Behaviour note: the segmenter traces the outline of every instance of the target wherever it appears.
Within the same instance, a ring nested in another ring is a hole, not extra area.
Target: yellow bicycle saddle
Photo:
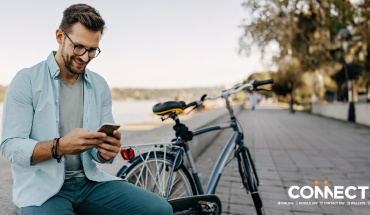
[[[172,113],[178,114],[182,113],[186,105],[185,102],[181,101],[166,101],[168,102],[159,103],[153,106],[152,110],[154,114],[161,116],[166,115]]]

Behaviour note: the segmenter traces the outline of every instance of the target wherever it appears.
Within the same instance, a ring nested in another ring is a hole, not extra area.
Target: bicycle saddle
[[[178,114],[182,113],[184,108],[186,105],[186,103],[182,101],[166,101],[168,102],[159,103],[153,106],[152,110],[154,114],[162,116],[167,114],[174,113]]]

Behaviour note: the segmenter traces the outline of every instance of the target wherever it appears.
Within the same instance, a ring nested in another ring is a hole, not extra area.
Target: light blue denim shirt
[[[34,205],[39,206],[58,192],[64,182],[65,170],[64,158],[59,164],[55,159],[50,159],[31,166],[31,158],[35,145],[39,142],[53,139],[60,136],[59,129],[60,124],[59,101],[59,95],[60,83],[58,77],[60,70],[52,52],[46,60],[30,68],[23,69],[17,73],[8,88],[4,103],[2,139],[0,147],[0,152],[2,157],[11,164],[13,176],[13,201],[17,207],[22,207]],[[96,131],[102,123],[114,123],[112,112],[112,103],[109,88],[105,80],[97,74],[87,69],[86,68],[84,76],[84,104],[83,127],[91,131]],[[98,181],[119,180],[119,178],[105,173],[98,169],[93,161],[100,162],[97,157],[97,149],[91,149],[81,154],[81,158],[86,177],[94,181]]]

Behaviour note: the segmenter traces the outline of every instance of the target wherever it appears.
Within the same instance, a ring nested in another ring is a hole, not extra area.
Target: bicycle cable
[[[234,154],[234,155],[230,160],[226,162],[225,167],[233,160],[236,158],[235,153]]]
[[[240,132],[244,137],[244,131],[242,126],[239,120],[235,117],[235,119],[237,123],[240,127]],[[243,137],[243,139],[244,139],[244,138]]]

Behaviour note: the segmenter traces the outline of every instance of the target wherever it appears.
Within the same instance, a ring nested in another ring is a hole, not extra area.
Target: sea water
[[[152,107],[158,102],[154,100],[114,100],[112,104],[112,108],[113,116],[116,122],[117,123],[123,125],[132,124],[141,122],[152,119],[156,117],[152,112]],[[0,138],[1,140],[2,124],[2,120],[3,104],[4,103],[0,102]]]

